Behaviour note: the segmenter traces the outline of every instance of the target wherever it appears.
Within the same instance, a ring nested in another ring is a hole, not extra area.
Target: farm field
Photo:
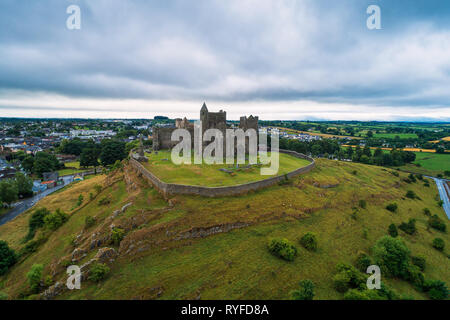
[[[397,137],[398,137],[401,139],[414,139],[418,138],[417,134],[413,133],[375,133],[373,136],[377,138],[388,138],[393,139]]]
[[[402,169],[417,173],[436,176],[438,174],[442,174],[446,170],[450,170],[450,154],[427,153],[423,152],[416,152],[416,160],[411,164],[405,166],[399,167]]]
[[[93,167],[87,168],[80,168],[80,164],[79,161],[74,161],[76,162],[69,162],[65,163],[65,165],[66,169],[64,169],[58,170],[59,176],[71,175],[74,174],[79,173],[93,169]]]
[[[146,154],[150,162],[143,164],[148,170],[156,175],[164,182],[170,183],[209,186],[211,187],[235,185],[262,180],[274,176],[279,175],[283,175],[301,167],[307,166],[310,162],[306,160],[297,158],[287,154],[279,153],[279,169],[277,175],[261,175],[259,166],[254,166],[246,169],[245,165],[240,165],[240,168],[236,168],[236,165],[218,164],[211,165],[206,163],[199,165],[189,164],[176,165],[170,160],[171,155],[170,151],[162,150],[157,153]],[[221,168],[230,171],[228,172],[220,171]],[[267,164],[262,167],[268,167]]]

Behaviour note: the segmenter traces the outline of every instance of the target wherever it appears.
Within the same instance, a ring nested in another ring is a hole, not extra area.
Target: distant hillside
[[[376,166],[319,159],[315,169],[284,184],[238,197],[208,198],[189,196],[177,196],[166,201],[128,166],[107,176],[97,176],[67,187],[38,203],[37,208],[47,207],[52,212],[59,208],[70,215],[70,219],[55,231],[38,230],[32,241],[36,241],[35,252],[25,254],[9,272],[0,278],[0,290],[12,298],[26,298],[30,293],[26,275],[34,264],[43,264],[48,286],[58,281],[65,285],[66,267],[71,264],[84,265],[97,255],[112,269],[106,279],[98,283],[88,280],[82,281],[81,290],[63,291],[54,298],[61,299],[289,299],[291,290],[297,289],[299,280],[310,279],[315,283],[316,299],[342,299],[344,295],[334,290],[332,278],[336,274],[335,265],[341,261],[353,265],[360,250],[369,254],[377,239],[387,234],[388,226],[394,222],[397,226],[411,218],[416,219],[417,234],[409,235],[398,229],[399,234],[414,256],[421,255],[426,258],[425,278],[438,279],[450,283],[450,272],[448,255],[431,247],[432,239],[440,236],[449,247],[449,234],[429,228],[423,209],[427,208],[448,223],[445,214],[437,204],[437,189],[431,179],[427,188],[421,180],[410,183],[404,181],[407,174]],[[0,228],[0,239],[7,241],[16,251],[24,250],[29,221],[33,209]],[[298,255],[294,261],[288,262],[271,255],[267,249],[267,241],[273,237],[287,238],[298,248]],[[428,299],[427,295],[419,291],[406,281],[381,276],[382,280],[399,294],[418,299]],[[318,248],[315,253],[304,249],[298,241],[308,231],[317,233]],[[386,205],[393,202],[398,204],[397,214],[385,209]],[[122,229],[124,234],[123,241],[112,243],[113,230],[118,241]],[[409,189],[421,199],[412,199],[405,197]],[[366,200],[366,208],[362,208],[360,200]],[[87,217],[96,218],[86,224]]]

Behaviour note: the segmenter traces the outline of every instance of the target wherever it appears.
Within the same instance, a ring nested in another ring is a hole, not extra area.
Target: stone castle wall
[[[157,176],[150,172],[136,160],[130,158],[130,164],[148,181],[166,197],[177,194],[188,195],[198,195],[208,197],[213,197],[230,196],[244,194],[248,192],[257,190],[274,185],[285,179],[285,175],[278,176],[258,181],[245,184],[231,186],[217,187],[210,187],[186,185],[166,183],[160,180]],[[311,171],[315,167],[315,162],[312,158],[294,151],[284,150],[279,150],[279,152],[289,154],[295,157],[305,159],[312,162],[308,165],[285,174],[289,178]]]

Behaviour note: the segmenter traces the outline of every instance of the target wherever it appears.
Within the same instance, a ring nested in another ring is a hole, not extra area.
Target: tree
[[[31,173],[33,172],[34,162],[35,160],[33,156],[29,155],[27,155],[23,160],[21,163],[22,167],[26,172]]]
[[[61,165],[55,156],[44,152],[38,152],[35,157],[35,160],[33,169],[34,173],[38,175],[40,177],[42,177],[44,172],[51,172],[59,169]]]
[[[440,251],[443,251],[445,246],[444,240],[441,238],[435,238],[432,243],[432,246],[436,249]]]
[[[101,150],[97,148],[86,148],[85,150],[84,148],[80,156],[80,166],[82,167],[86,167],[93,166],[96,172],[96,168],[99,164],[98,159],[100,155]]]
[[[408,268],[410,256],[410,252],[404,243],[400,238],[393,238],[389,236],[384,236],[377,241],[373,249],[373,253],[376,263],[390,273],[392,276],[403,277],[405,273]]]
[[[33,183],[32,179],[20,172],[16,172],[15,178],[18,190],[18,195],[21,197],[29,197],[33,195]]]
[[[308,250],[312,251],[316,251],[317,249],[317,238],[315,234],[316,233],[308,232],[300,239],[300,242],[304,248],[305,247]]]
[[[26,274],[28,282],[32,292],[36,294],[39,290],[40,284],[42,278],[43,266],[42,264],[34,264],[28,273]]]
[[[374,152],[374,157],[378,158],[381,157],[382,157],[383,153],[382,149],[378,147]]]
[[[125,147],[125,143],[119,141],[111,140],[103,140],[102,143],[102,149],[100,155],[100,160],[103,166],[114,164],[118,159],[120,161],[126,158]]]
[[[4,181],[0,181],[0,202],[6,203],[7,205],[11,205],[10,204],[18,199],[18,191],[17,184],[12,180],[2,180]]]
[[[299,284],[300,289],[292,291],[291,294],[293,300],[313,300],[314,294],[314,285],[312,281],[310,280],[301,280]]]
[[[9,268],[16,263],[17,259],[16,255],[14,250],[10,249],[7,243],[7,242],[0,240],[0,276],[6,273]]]
[[[389,225],[388,229],[388,233],[390,236],[394,238],[398,236],[398,232],[397,228],[395,224],[390,224],[392,225]]]

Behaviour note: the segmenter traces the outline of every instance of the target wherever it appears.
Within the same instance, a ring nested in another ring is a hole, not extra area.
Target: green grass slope
[[[316,299],[342,299],[343,295],[334,290],[332,280],[337,262],[353,263],[359,251],[369,252],[376,240],[387,233],[388,226],[392,223],[398,224],[411,218],[417,219],[418,233],[412,236],[398,231],[413,254],[426,256],[425,277],[450,282],[450,271],[447,251],[439,252],[430,245],[435,236],[443,238],[448,248],[450,235],[427,228],[427,218],[423,213],[423,208],[428,208],[447,222],[444,211],[437,206],[435,184],[425,188],[421,182],[409,184],[401,180],[408,175],[402,172],[398,178],[385,168],[328,160],[318,160],[315,170],[291,180],[289,184],[275,186],[238,197],[208,198],[189,196],[176,196],[166,201],[157,192],[128,167],[107,177],[101,176],[78,183],[41,201],[37,206],[52,209],[60,208],[70,214],[70,219],[57,230],[47,235],[48,239],[37,251],[22,259],[5,275],[0,278],[0,290],[13,298],[24,297],[27,292],[26,274],[34,263],[44,264],[44,275],[52,275],[53,281],[66,282],[65,268],[75,248],[86,250],[86,255],[74,263],[81,265],[93,257],[99,248],[91,248],[93,240],[103,239],[101,246],[116,248],[118,255],[110,265],[111,271],[107,278],[101,282],[83,281],[81,290],[66,291],[56,298],[66,299],[288,299],[300,280],[310,278],[316,285]],[[20,250],[25,244],[21,241],[27,232],[31,210],[0,228],[0,239],[5,240],[15,249]],[[267,240],[273,237],[287,238],[298,247],[299,253],[294,262],[287,262],[273,256],[267,251]],[[419,299],[428,298],[405,281],[386,278],[381,279],[399,293]],[[317,252],[306,251],[297,241],[308,231],[316,232],[319,241]],[[125,236],[118,246],[108,240],[114,226],[125,230]],[[395,201],[399,208],[397,213],[388,212],[384,206]],[[85,229],[85,219],[89,216],[97,218],[94,226]],[[367,200],[367,207],[352,215],[360,200]],[[111,217],[112,213],[129,203],[133,204],[116,217]],[[421,198],[413,200],[405,197],[407,190],[412,190]],[[79,195],[83,193],[85,201],[79,208],[73,208]],[[104,205],[99,204],[99,199],[108,198],[111,203]],[[98,196],[94,191],[97,184],[103,187]],[[89,193],[95,194],[95,199],[89,200]]]

